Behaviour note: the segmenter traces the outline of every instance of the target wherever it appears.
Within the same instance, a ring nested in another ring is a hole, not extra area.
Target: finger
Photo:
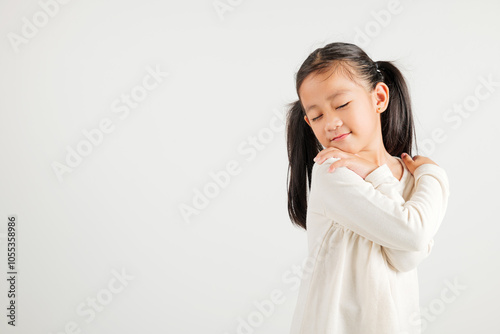
[[[329,149],[325,149],[318,153],[318,155],[313,159],[316,163],[320,164],[324,162],[327,159],[331,157],[341,158],[339,150],[334,148],[327,148]]]
[[[332,147],[328,147],[320,151],[317,155],[313,160],[317,163],[319,164],[323,163],[327,159],[332,157],[341,159],[342,158],[350,158],[351,154],[344,151],[340,149]]]
[[[413,160],[410,155],[406,154],[408,153],[404,153],[400,156],[402,156],[402,160],[406,162],[413,162]]]
[[[341,157],[337,155],[339,154],[337,153],[333,152],[327,155],[322,155],[315,158],[314,160],[317,164],[321,164],[325,161],[330,158],[337,158],[341,159]]]
[[[343,159],[333,162],[329,167],[328,172],[330,173],[334,171],[337,168],[341,167],[346,166],[346,161]]]

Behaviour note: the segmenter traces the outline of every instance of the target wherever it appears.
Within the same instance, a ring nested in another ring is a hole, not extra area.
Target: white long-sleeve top
[[[303,273],[296,306],[292,321],[290,334],[421,334],[417,265],[430,254],[434,243],[433,239],[444,217],[449,197],[449,183],[446,172],[439,166],[432,164],[422,164],[411,174],[401,159],[396,157],[403,166],[404,171],[401,180],[396,179],[386,164],[379,166],[364,179],[346,167],[336,168],[334,172],[327,173],[330,164],[339,158],[330,158],[322,163],[313,165],[306,220],[307,224],[308,257],[303,266]]]

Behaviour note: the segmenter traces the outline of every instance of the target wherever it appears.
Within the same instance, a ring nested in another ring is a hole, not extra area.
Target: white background
[[[221,1],[232,8],[219,15],[211,0],[201,1],[114,1],[74,0],[51,8],[53,16],[44,15],[42,5],[51,1],[0,0],[0,258],[3,277],[7,277],[6,250],[7,216],[18,216],[18,266],[17,327],[7,326],[7,280],[0,279],[1,333],[15,333],[288,333],[297,295],[297,275],[290,271],[305,259],[307,246],[305,232],[293,226],[288,218],[286,188],[287,165],[285,131],[275,115],[285,115],[285,104],[296,100],[294,75],[310,52],[333,41],[358,43],[373,60],[394,60],[407,79],[412,98],[420,155],[425,152],[449,173],[451,195],[447,214],[435,239],[432,255],[419,266],[421,308],[426,310],[424,333],[497,333],[500,292],[498,194],[498,160],[500,80],[499,5],[498,1],[401,1],[398,14],[388,12],[390,1]],[[104,118],[115,126],[60,182],[53,168],[54,162],[64,164],[69,147],[74,149],[86,139],[82,131],[96,129]],[[240,169],[199,212],[186,219],[179,213],[182,205],[192,206],[195,195],[213,181],[209,173],[223,171],[232,160]],[[122,96],[141,86],[148,67],[169,73],[123,120],[111,107]],[[22,39],[26,23],[38,20],[38,30],[16,47],[12,35]],[[283,295],[266,315],[255,305],[269,299],[273,292]],[[269,132],[271,121],[282,127],[253,149],[250,139]],[[240,326],[261,314],[262,321],[244,332]],[[457,282],[464,287],[455,294],[447,290],[447,282]],[[121,285],[113,277],[122,270],[131,278]],[[92,319],[89,315],[93,298],[100,308]],[[454,297],[452,303],[443,301],[442,293]],[[433,131],[441,132],[440,140],[431,139]],[[495,83],[487,91],[484,80]],[[489,97],[477,99],[477,91]]]

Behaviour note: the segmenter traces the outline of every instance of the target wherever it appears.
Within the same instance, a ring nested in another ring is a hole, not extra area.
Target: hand
[[[408,154],[404,153],[403,152],[402,159],[403,161],[412,175],[413,175],[416,168],[423,164],[434,164],[440,166],[434,162],[430,159],[426,157],[418,155],[415,155],[413,160]]]
[[[319,152],[314,161],[319,164],[323,163],[325,160],[331,157],[340,158],[340,160],[333,162],[329,168],[328,172],[333,172],[335,168],[342,167],[346,167],[352,170],[364,179],[369,174],[374,170],[380,166],[372,162],[367,160],[360,157],[356,154],[348,153],[339,149],[330,147],[326,148]]]

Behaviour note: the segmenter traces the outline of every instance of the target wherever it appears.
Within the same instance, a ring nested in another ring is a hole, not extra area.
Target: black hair
[[[307,200],[307,193],[310,189],[312,169],[314,163],[313,159],[323,148],[311,128],[304,119],[305,112],[299,94],[299,89],[305,78],[312,73],[323,73],[328,71],[341,72],[353,80],[364,85],[371,92],[376,86],[378,82],[383,82],[388,86],[390,94],[389,102],[386,110],[380,114],[383,143],[387,152],[393,156],[400,156],[404,151],[412,157],[412,145],[416,140],[410,97],[407,85],[402,74],[392,61],[380,61],[374,62],[361,48],[351,43],[335,42],[313,51],[302,64],[295,76],[298,100],[287,105],[288,110],[286,118],[286,137],[288,157],[288,213],[292,223],[306,230]]]

